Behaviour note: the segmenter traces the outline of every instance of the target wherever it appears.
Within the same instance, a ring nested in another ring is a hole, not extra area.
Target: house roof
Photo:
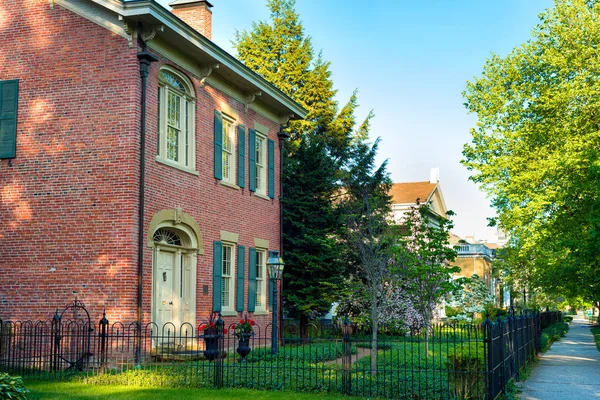
[[[409,182],[407,183],[394,183],[390,191],[390,196],[391,194],[393,204],[416,204],[419,198],[419,203],[423,204],[427,202],[433,193],[437,185],[429,182]]]
[[[241,62],[218,46],[154,0],[87,0],[115,14],[119,19],[134,27],[139,23],[156,28],[156,37],[168,44],[173,50],[191,57],[196,65],[208,67],[219,66],[213,69],[212,74],[217,75],[251,97],[258,96],[261,102],[272,109],[281,119],[283,124],[288,118],[293,119],[301,119],[306,117],[307,111],[300,105],[268,81],[247,67]],[[114,20],[98,21],[100,14],[96,13],[91,18],[102,25],[114,30],[123,35],[122,30]],[[152,47],[152,40],[148,46]]]

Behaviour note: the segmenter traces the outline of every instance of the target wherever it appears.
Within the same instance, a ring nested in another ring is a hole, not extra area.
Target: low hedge
[[[541,351],[546,352],[550,347],[554,341],[558,341],[562,337],[564,337],[566,333],[569,329],[569,325],[565,322],[558,322],[553,324],[552,324],[543,330],[541,334]]]

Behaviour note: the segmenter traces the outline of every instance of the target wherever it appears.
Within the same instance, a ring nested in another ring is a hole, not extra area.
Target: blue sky
[[[553,5],[552,0],[370,0],[296,0],[296,6],[307,34],[311,36],[316,51],[322,50],[325,59],[332,62],[333,81],[338,91],[338,102],[345,103],[355,88],[359,90],[359,120],[365,117],[372,108],[375,114],[370,137],[382,139],[379,152],[379,161],[387,160],[393,182],[427,181],[431,167],[439,167],[441,188],[448,208],[456,213],[454,231],[460,236],[474,235],[479,239],[495,240],[495,229],[488,228],[486,218],[494,215],[487,199],[468,178],[469,172],[459,163],[463,144],[470,141],[469,129],[476,123],[475,116],[466,114],[461,93],[467,81],[480,74],[486,58],[493,54],[506,55],[511,49],[527,40],[534,26],[539,22],[538,14]],[[211,0],[213,6],[213,42],[235,55],[231,42],[236,30],[250,30],[253,21],[268,20],[269,13],[263,0]],[[158,0],[166,7],[170,0]]]

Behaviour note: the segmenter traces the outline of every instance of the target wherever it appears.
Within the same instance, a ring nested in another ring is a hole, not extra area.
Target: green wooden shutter
[[[246,137],[245,130],[245,125],[238,125],[238,186],[244,189],[245,185],[245,135]]]
[[[238,246],[237,269],[237,277],[236,300],[236,311],[240,312],[244,312],[245,290],[244,286],[245,268],[245,246]]]
[[[222,159],[223,155],[222,144],[223,124],[222,119],[222,115],[219,111],[215,110],[214,115],[214,178],[221,180],[222,178]]]
[[[249,153],[248,158],[249,190],[255,193],[256,189],[256,132],[252,129],[248,129],[248,143]]]
[[[18,88],[18,80],[12,80],[8,81],[0,81],[0,159],[7,158],[16,158],[16,144],[17,122]]]
[[[248,312],[255,312],[256,296],[256,248],[249,248],[249,265],[248,288]]]
[[[268,142],[268,197],[274,200],[275,195],[275,191],[274,184],[275,180],[274,165],[274,141],[269,139]]]
[[[215,241],[213,247],[213,312],[220,312],[222,309],[222,248],[222,243],[218,241]]]
[[[268,297],[269,301],[268,302],[269,310],[273,311],[273,282],[270,278],[268,281]]]

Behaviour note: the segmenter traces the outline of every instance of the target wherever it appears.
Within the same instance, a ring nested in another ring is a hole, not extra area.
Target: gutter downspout
[[[284,197],[283,183],[284,169],[284,153],[283,149],[285,140],[291,136],[283,130],[288,127],[290,124],[280,125],[280,129],[277,135],[280,158],[279,172],[280,176],[279,183],[280,187],[279,206],[280,215],[279,216],[279,225],[280,235],[279,246],[280,256],[283,260],[284,251],[283,253],[283,206],[282,201]],[[282,335],[283,320],[282,303],[281,296],[283,289],[283,280],[281,280],[281,287],[279,291],[278,302],[280,310],[279,315],[279,326],[280,332],[277,333],[283,345],[283,333]]]
[[[143,261],[144,239],[144,229],[145,187],[145,169],[146,137],[146,102],[147,80],[151,63],[159,60],[156,56],[148,52],[146,43],[141,37],[140,33],[143,31],[141,22],[138,26],[138,41],[142,48],[142,50],[136,54],[140,64],[139,69],[142,82],[141,93],[140,143],[140,154],[139,199],[139,210],[138,255],[137,259],[138,267],[137,302],[137,317],[138,331],[136,347],[136,364],[139,365],[141,361],[141,337],[142,315],[142,299],[143,277]]]

